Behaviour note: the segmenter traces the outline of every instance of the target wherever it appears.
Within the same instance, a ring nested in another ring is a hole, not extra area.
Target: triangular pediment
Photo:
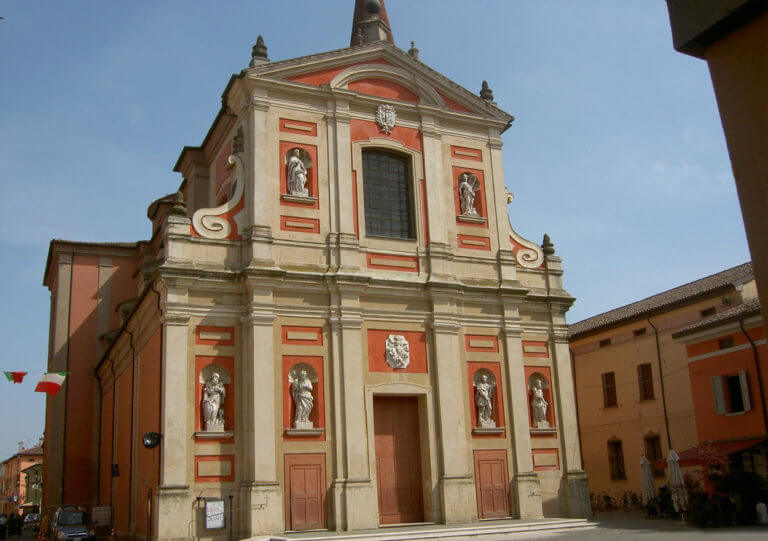
[[[383,41],[367,45],[351,47],[303,57],[259,65],[247,71],[249,76],[284,81],[309,86],[339,88],[393,100],[418,103],[459,113],[476,115],[509,122],[513,117],[490,102],[485,100],[426,65],[395,46]]]

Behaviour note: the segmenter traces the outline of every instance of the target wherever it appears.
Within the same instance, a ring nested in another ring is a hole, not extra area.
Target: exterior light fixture
[[[142,443],[146,449],[152,449],[158,446],[161,440],[162,436],[161,434],[154,432],[146,432],[142,437]]]

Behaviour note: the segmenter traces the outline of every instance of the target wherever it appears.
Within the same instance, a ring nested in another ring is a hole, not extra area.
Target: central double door
[[[374,423],[376,466],[378,489],[379,522],[383,525],[424,521],[423,498],[423,483],[421,463],[419,417],[418,401],[416,397],[387,397],[374,397]]]

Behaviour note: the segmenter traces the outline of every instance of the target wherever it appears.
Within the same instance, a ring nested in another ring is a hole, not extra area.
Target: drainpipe
[[[659,336],[658,330],[654,325],[648,316],[647,321],[654,331],[657,356],[657,360],[660,383],[660,387],[666,434],[668,442],[669,449],[673,449],[670,432],[665,390],[663,374]]]
[[[742,332],[749,342],[753,352],[753,358],[756,369],[761,402],[764,425],[766,433],[768,434],[768,411],[766,408],[764,388],[760,366],[759,357],[756,345],[755,344],[746,330],[744,326],[744,320],[742,319],[738,321]]]

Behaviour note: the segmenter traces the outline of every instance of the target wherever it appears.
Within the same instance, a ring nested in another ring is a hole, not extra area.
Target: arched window
[[[362,154],[363,162],[363,178],[366,236],[415,239],[411,185],[410,160],[406,157],[395,153],[379,150],[364,150]]]

